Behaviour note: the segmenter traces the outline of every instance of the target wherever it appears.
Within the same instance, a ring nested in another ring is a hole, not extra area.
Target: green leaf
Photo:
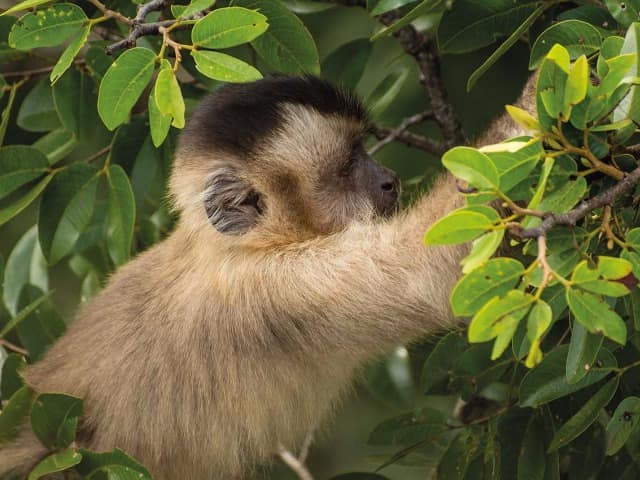
[[[547,7],[544,5],[540,5],[537,9],[532,12],[486,60],[471,74],[467,82],[466,88],[467,92],[470,92],[478,79],[510,49],[522,35],[526,33],[531,25],[542,15]]]
[[[435,385],[447,379],[459,356],[467,349],[468,345],[464,338],[455,332],[450,332],[441,339],[427,358],[423,366],[421,383],[422,391],[426,394]]]
[[[610,307],[602,298],[587,292],[572,288],[566,290],[567,302],[577,321],[581,323],[589,332],[605,335],[616,342],[622,345],[626,344],[627,334],[627,329],[625,324],[621,317],[614,311]]]
[[[33,143],[33,147],[43,153],[46,157],[50,165],[54,165],[61,160],[65,158],[74,150],[78,143],[73,132],[67,130],[59,129],[48,133]]]
[[[456,210],[434,223],[427,232],[424,237],[424,241],[425,245],[440,245],[462,243],[471,240],[492,228],[495,222],[499,220],[496,211],[487,206],[482,209],[475,207],[465,207]]]
[[[593,366],[603,342],[604,336],[591,334],[578,322],[573,322],[571,338],[568,353],[566,365],[566,375],[567,383],[571,385],[581,380]]]
[[[513,141],[509,141],[490,146],[480,148],[479,151],[489,157],[496,168],[499,176],[499,187],[502,192],[508,192],[524,180],[528,178],[531,172],[545,155],[544,149],[540,140],[532,140],[523,142]]]
[[[203,75],[216,80],[239,83],[256,81],[262,78],[261,73],[256,69],[250,65],[232,56],[218,52],[206,51],[192,51],[191,54],[196,63],[196,67]]]
[[[80,236],[90,224],[94,209],[97,185],[96,168],[86,164],[73,164],[56,175],[44,193],[41,203],[38,222],[40,244],[45,257],[52,266],[72,250]]]
[[[401,28],[409,24],[418,18],[428,15],[434,12],[443,2],[442,0],[424,0],[394,23],[381,29],[370,38],[371,42],[375,41],[384,36],[392,34]]]
[[[82,461],[77,468],[78,472],[82,475],[89,478],[94,474],[98,472],[113,473],[116,467],[127,467],[128,473],[135,472],[135,478],[139,480],[151,480],[151,477],[147,469],[120,449],[117,448],[112,451],[99,453],[83,449],[79,449],[83,457]],[[119,478],[110,476],[106,478],[117,480],[127,480],[134,477],[124,476]],[[104,478],[97,474],[97,478]]]
[[[379,118],[382,113],[391,105],[400,92],[408,75],[408,69],[402,69],[402,70],[390,73],[379,83],[367,97],[365,102],[369,107],[369,112],[372,118]]]
[[[319,55],[313,38],[305,26],[296,15],[291,12],[280,0],[234,0],[233,4],[239,6],[254,10],[258,10],[267,17],[269,25],[267,31],[252,42],[253,47],[261,58],[277,71],[291,74],[310,73],[319,74]]]
[[[192,0],[179,14],[176,18],[188,18],[202,11],[206,10],[210,8],[215,4],[216,0]],[[171,5],[172,9],[178,5]]]
[[[640,252],[640,228],[634,228],[628,232],[625,239],[628,244],[635,250],[639,252]]]
[[[0,209],[0,226],[7,222],[24,210],[27,207],[38,197],[53,178],[53,173],[43,179],[27,193],[9,205]]]
[[[442,158],[442,163],[451,173],[475,187],[486,190],[498,190],[499,178],[497,169],[491,158],[476,149],[469,147],[455,147],[444,154]]]
[[[60,124],[53,100],[51,87],[48,80],[45,78],[36,83],[23,100],[19,110],[16,122],[22,129],[33,132],[47,132],[59,128]]]
[[[640,20],[640,1],[636,0],[603,0],[607,8],[616,21],[623,27],[629,27],[632,23]]]
[[[34,433],[43,444],[49,448],[65,448],[73,441],[77,427],[78,417],[82,414],[83,404],[82,399],[62,394],[54,393],[46,393],[38,395],[31,409],[31,425]]]
[[[473,318],[468,330],[468,338],[471,343],[484,342],[499,337],[501,345],[504,341],[510,341],[519,321],[526,315],[534,301],[534,297],[517,290],[512,290],[502,297],[494,297],[481,308]],[[498,358],[504,349],[501,350],[496,348],[492,354],[492,359]],[[508,336],[508,340],[504,338]]]
[[[477,1],[471,0],[457,0],[444,13],[438,29],[438,41],[441,53],[462,53],[477,50],[494,42],[499,38],[510,34],[527,19],[538,6],[538,2],[532,1],[494,0]]]
[[[267,18],[259,12],[240,7],[227,7],[214,10],[198,21],[194,26],[191,32],[192,41],[195,46],[216,49],[228,48],[252,41],[264,33],[268,27]]]
[[[28,352],[29,360],[33,362],[38,361],[51,346],[66,330],[66,324],[47,299],[42,300],[44,293],[38,288],[31,285],[26,285],[21,292],[19,300],[19,305],[21,312],[30,310],[29,314],[16,323],[17,336],[24,347]]]
[[[74,133],[78,142],[94,146],[93,151],[98,150],[100,145],[106,144],[108,137],[108,133],[101,123],[96,121],[97,117],[96,98],[93,79],[86,73],[74,68],[66,72],[53,87],[53,98],[56,111],[65,129]]]
[[[61,44],[70,36],[76,33],[88,20],[82,8],[74,4],[68,3],[58,3],[45,9],[24,15],[14,24],[9,36],[9,45],[13,48],[20,50],[29,50],[34,48],[55,46]]]
[[[640,23],[634,22],[629,28],[626,34],[624,42],[620,54],[635,54],[635,61],[630,69],[625,72],[624,65],[619,69],[619,74],[623,74],[631,78],[637,77],[640,73]],[[617,121],[626,118],[630,118],[637,124],[640,120],[640,90],[634,85],[629,90],[627,94],[620,100],[613,113],[613,121]]]
[[[559,188],[543,198],[539,205],[538,209],[545,212],[564,213],[570,210],[583,198],[587,191],[587,182],[582,176],[574,181],[568,181]]]
[[[542,300],[538,300],[531,309],[529,315],[527,323],[527,337],[531,346],[525,364],[528,368],[532,368],[542,360],[542,354],[540,350],[540,345],[543,336],[552,323],[552,311],[550,306]]]
[[[18,433],[29,413],[35,394],[29,387],[25,385],[15,392],[4,407],[0,413],[0,443],[6,442],[14,439]]]
[[[482,445],[481,441],[476,432],[470,429],[464,429],[455,438],[443,456],[437,470],[438,478],[449,480],[463,480],[468,468],[472,461],[480,451]]]
[[[620,378],[619,376],[615,376],[591,397],[587,401],[578,412],[563,425],[560,428],[555,434],[547,451],[552,452],[569,443],[585,431],[597,418],[601,410],[610,402],[617,390]]]
[[[627,441],[632,433],[637,430],[638,425],[640,422],[640,398],[632,396],[626,398],[619,403],[606,428],[607,438],[607,455],[613,455],[619,451]]]
[[[163,115],[158,108],[155,92],[151,92],[148,99],[149,123],[150,131],[153,143],[156,148],[162,145],[168,134],[171,126],[172,118],[170,115]]]
[[[335,84],[343,86],[349,90],[354,91],[361,78],[371,54],[373,47],[371,42],[366,39],[357,39],[343,45],[331,53],[324,61],[322,67],[323,77]]]
[[[588,61],[585,55],[581,55],[574,64],[566,82],[564,96],[563,113],[566,119],[570,117],[571,108],[585,99],[587,92],[587,88],[590,82],[589,77],[590,74]]]
[[[144,479],[138,471],[129,467],[117,465],[100,468],[87,477],[87,480],[137,480]]]
[[[463,267],[462,271],[466,274],[469,273],[481,265],[486,263],[494,254],[501,244],[504,237],[505,230],[496,230],[485,234],[474,240],[473,239],[471,253],[460,262]]]
[[[453,313],[457,316],[469,316],[474,314],[492,298],[504,295],[515,287],[524,273],[524,267],[519,261],[509,258],[497,258],[488,261],[485,265],[479,267],[462,278],[452,291],[450,301]]]
[[[108,129],[112,130],[126,121],[132,108],[151,79],[153,74],[156,57],[152,50],[140,47],[136,47],[126,51],[113,62],[104,76],[100,85],[98,99],[98,113]]]
[[[505,108],[507,112],[513,120],[526,130],[540,130],[540,125],[534,116],[533,116],[527,111],[513,105],[506,105]]]
[[[50,80],[53,85],[56,82],[72,64],[75,58],[86,42],[90,32],[90,26],[88,23],[87,25],[75,33],[66,49],[59,58],[56,64],[50,74]]]
[[[155,83],[154,92],[154,96],[159,112],[164,115],[169,115],[172,119],[172,125],[178,128],[183,128],[185,124],[185,105],[181,90],[175,74],[168,61],[166,59],[162,61],[160,70]]]
[[[37,230],[35,226],[26,231],[18,241],[8,257],[5,269],[3,283],[4,285],[3,296],[4,303],[9,311],[13,316],[17,315],[19,308],[19,299],[21,291],[25,285],[30,284],[35,286],[46,292],[48,289],[48,275],[46,262],[40,248],[38,241]]]
[[[540,62],[555,44],[560,44],[568,50],[571,59],[574,60],[582,55],[589,56],[600,49],[602,38],[598,29],[589,23],[578,20],[566,20],[552,25],[539,35],[534,44],[531,51],[529,67],[533,69],[539,66]]]
[[[605,348],[600,349],[595,365],[599,366],[597,370],[591,370],[580,381],[570,385],[566,382],[565,368],[569,345],[561,345],[548,353],[539,365],[527,373],[522,380],[520,387],[520,407],[537,407],[580,390],[604,378],[608,374],[607,369],[617,367],[616,358]]]
[[[378,16],[388,11],[396,9],[415,2],[418,0],[379,0],[373,4],[372,8],[369,1],[367,7],[369,10],[369,14],[373,17]]]
[[[82,455],[72,448],[68,448],[54,453],[40,461],[33,469],[26,480],[37,480],[46,475],[67,470],[78,464],[82,459]]]
[[[25,10],[30,9],[50,2],[53,0],[26,0],[15,5],[0,13],[0,16],[6,15]]]
[[[19,145],[0,147],[0,199],[4,198],[24,185],[46,174],[49,164],[46,157],[38,150],[32,147]]]
[[[10,353],[3,361],[1,375],[0,392],[2,400],[7,400],[21,388],[25,384],[20,375],[20,371],[26,366],[26,363],[21,355],[14,353]]]
[[[110,165],[107,175],[107,179],[109,186],[109,206],[107,240],[107,245],[110,256],[116,266],[125,263],[129,258],[133,236],[133,232],[135,221],[135,201],[133,193],[128,177],[122,168],[118,165]]]
[[[613,297],[618,297],[623,296],[629,293],[628,289],[623,283],[616,281],[629,275],[632,270],[632,264],[628,261],[621,258],[601,256],[597,258],[597,263],[593,269],[587,260],[580,262],[575,268],[571,278],[571,282],[582,289],[590,292]]]
[[[20,325],[20,323],[30,316],[39,306],[47,300],[48,296],[46,295],[41,295],[41,296],[23,308],[14,316],[6,323],[0,332],[0,338],[4,338],[7,334],[15,328]]]
[[[524,435],[519,457],[518,456],[517,476],[517,480],[544,480],[545,466],[546,462],[545,453],[545,434],[542,416],[534,414],[530,420]]]
[[[389,419],[379,424],[371,433],[367,442],[369,445],[380,446],[392,445],[396,446],[411,445],[430,437],[436,436],[446,431],[448,427],[446,423],[447,417],[440,411],[430,408],[424,408],[417,411],[397,417]]]
[[[570,61],[569,52],[561,45],[555,44],[551,49],[544,59],[539,70],[538,79],[536,87],[536,110],[538,115],[538,119],[543,128],[548,129],[555,124],[555,120],[559,115],[563,105],[566,80],[570,71]]]

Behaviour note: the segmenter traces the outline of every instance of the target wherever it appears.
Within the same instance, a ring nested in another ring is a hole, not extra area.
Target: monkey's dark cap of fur
[[[259,142],[280,126],[283,120],[281,108],[282,104],[296,104],[310,107],[324,114],[337,114],[366,123],[366,110],[355,96],[315,76],[292,77],[283,75],[271,75],[261,80],[250,83],[225,85],[204,99],[189,120],[182,141],[192,142],[197,140],[203,148],[218,148],[243,156],[255,152]]]

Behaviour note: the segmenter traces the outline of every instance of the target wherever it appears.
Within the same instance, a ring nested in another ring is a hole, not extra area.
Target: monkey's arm
[[[350,353],[359,350],[372,354],[391,345],[409,340],[454,321],[449,309],[449,293],[459,276],[459,261],[467,252],[467,246],[439,247],[424,247],[422,238],[429,225],[463,203],[462,196],[457,192],[453,178],[447,175],[438,181],[430,193],[424,197],[407,213],[388,222],[377,224],[356,224],[343,232],[279,253],[277,259],[266,258],[255,265],[260,269],[255,276],[260,284],[256,290],[264,303],[276,306],[277,310],[266,315],[278,322],[277,328],[281,335],[293,336],[324,349],[329,346],[345,347]]]

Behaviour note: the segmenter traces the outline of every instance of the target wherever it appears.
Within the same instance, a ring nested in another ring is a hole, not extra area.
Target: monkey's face
[[[376,216],[389,216],[398,209],[399,181],[394,173],[376,162],[366,153],[363,143],[367,120],[364,109],[355,98],[314,77],[273,77],[249,84],[227,86],[207,99],[194,114],[183,134],[172,180],[172,190],[177,204],[184,211],[192,208],[193,198],[204,198],[202,207],[192,213],[206,219],[219,232],[232,235],[242,235],[250,232],[283,234],[300,232],[304,237],[338,231],[355,221],[367,221]]]
[[[302,224],[317,233],[330,233],[341,229],[354,221],[366,221],[375,216],[389,216],[398,209],[399,183],[396,175],[390,170],[380,165],[366,153],[363,143],[366,126],[361,120],[334,114],[325,114],[307,106],[288,104],[281,107],[285,119],[278,131],[263,146],[261,159],[268,159],[257,163],[258,172],[254,181],[261,183],[264,192],[266,207],[278,210],[284,206],[285,212],[277,212],[278,221],[290,224],[295,223]]]

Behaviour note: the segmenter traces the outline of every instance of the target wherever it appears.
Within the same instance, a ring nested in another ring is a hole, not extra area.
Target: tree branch
[[[445,151],[454,146],[467,143],[460,123],[452,106],[448,101],[446,89],[441,75],[440,60],[436,45],[433,40],[428,38],[423,34],[417,31],[413,25],[409,24],[392,33],[399,41],[405,52],[414,57],[420,70],[420,80],[430,100],[433,116],[443,134]],[[389,26],[404,16],[397,9],[382,14],[378,19],[385,25]],[[366,7],[366,0],[324,0],[346,6]]]
[[[278,455],[282,460],[296,475],[300,480],[314,480],[311,474],[303,463],[281,444],[278,447]]]
[[[452,106],[448,101],[446,89],[442,78],[439,55],[433,40],[418,32],[410,23],[397,31],[393,34],[399,41],[406,52],[415,58],[420,71],[420,80],[429,98],[434,118],[442,130],[446,150],[456,145],[465,144],[467,139],[463,135],[461,125]],[[393,24],[403,16],[400,12],[393,10],[380,16],[380,21],[387,26]]]
[[[423,112],[404,119],[398,127],[393,129],[376,125],[372,126],[372,134],[381,141],[368,150],[369,155],[373,155],[388,144],[394,141],[398,141],[412,147],[417,148],[438,156],[442,155],[448,149],[442,142],[407,131],[408,128],[429,118],[433,118],[432,112]]]
[[[586,201],[584,201],[577,207],[567,213],[559,214],[555,214],[551,213],[543,219],[542,223],[537,227],[520,230],[514,229],[513,234],[523,239],[528,238],[537,238],[546,235],[549,230],[554,227],[559,225],[570,226],[575,226],[578,221],[594,210],[603,206],[613,204],[615,200],[640,182],[640,166],[630,173],[626,174],[624,178],[616,184],[607,190]]]

